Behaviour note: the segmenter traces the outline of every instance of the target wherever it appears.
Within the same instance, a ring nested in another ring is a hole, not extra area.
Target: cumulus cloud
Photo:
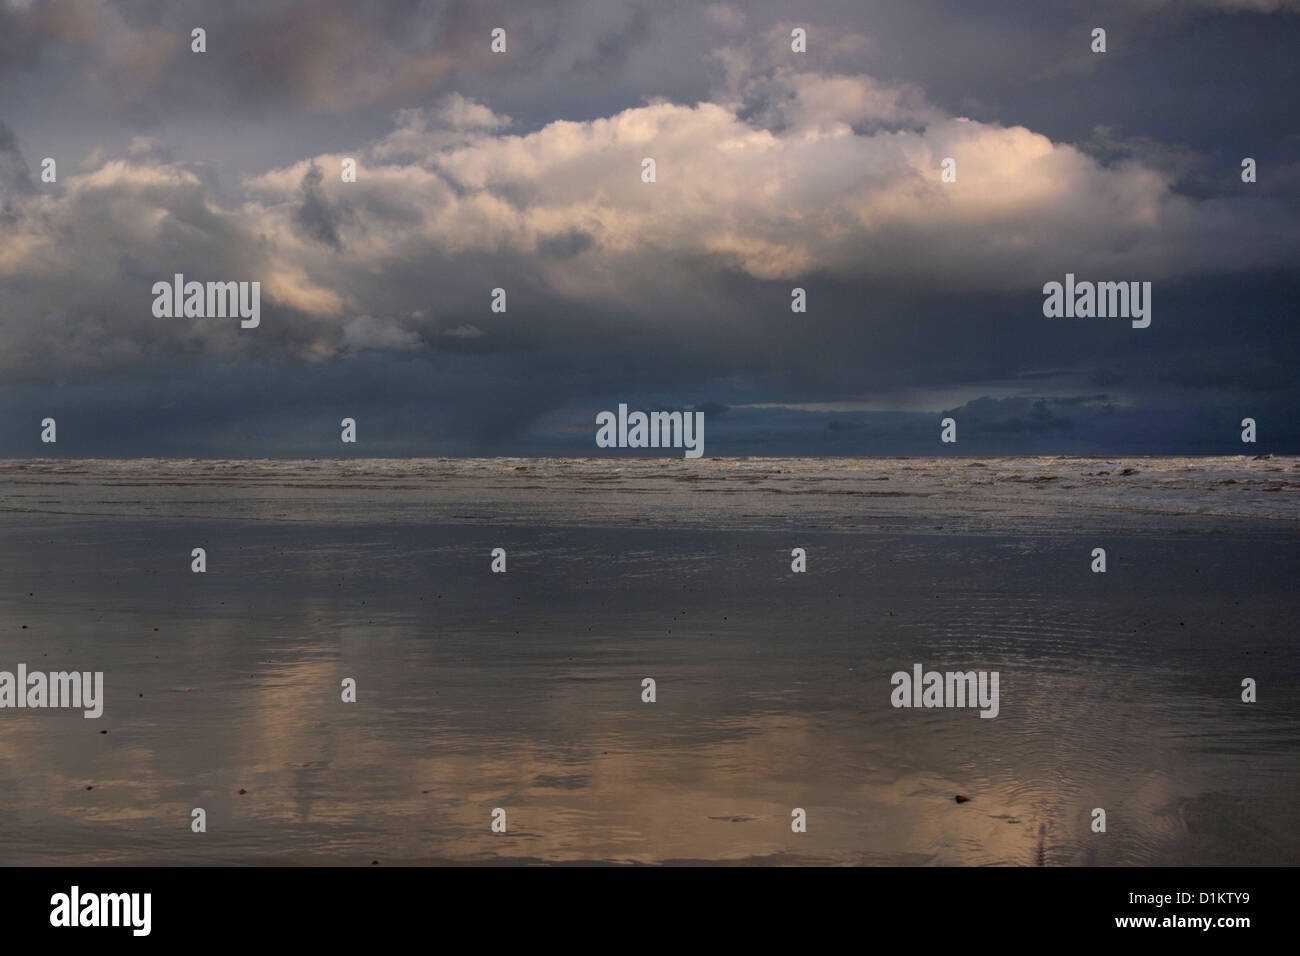
[[[859,279],[923,280],[947,288],[1026,290],[1065,270],[1149,279],[1285,261],[1295,251],[1295,224],[1248,201],[1197,201],[1176,193],[1165,176],[1134,161],[1105,166],[1077,149],[1021,127],[1004,127],[942,114],[915,91],[859,76],[825,76],[781,70],[765,78],[758,89],[766,106],[745,116],[746,105],[654,103],[586,122],[556,121],[526,135],[504,132],[508,119],[458,98],[430,112],[403,111],[397,129],[370,149],[373,163],[356,186],[326,179],[326,195],[354,198],[362,240],[355,254],[374,265],[426,252],[447,255],[537,254],[570,241],[561,265],[541,257],[531,265],[540,281],[558,294],[635,298],[634,264],[694,256],[757,279],[795,280],[816,273]],[[311,166],[302,165],[256,177],[248,184],[273,210]],[[940,182],[940,162],[947,156],[957,160],[957,183]],[[646,185],[639,176],[643,157],[656,160],[657,182]],[[303,161],[337,169],[337,156]]]
[[[341,182],[342,154],[318,155],[245,179],[237,195],[224,195],[201,165],[174,159],[156,140],[136,139],[127,154],[66,176],[57,190],[34,191],[21,169],[10,171],[4,201],[10,223],[0,260],[0,331],[6,346],[0,374],[21,374],[33,364],[82,366],[142,355],[255,349],[316,358],[361,347],[402,349],[484,312],[490,288],[507,285],[562,308],[567,301],[605,312],[610,322],[654,318],[666,282],[681,288],[671,309],[700,316],[735,313],[725,286],[734,280],[800,282],[815,276],[852,283],[919,284],[930,290],[1038,295],[1042,283],[1070,272],[1094,278],[1150,280],[1287,263],[1296,254],[1296,224],[1282,211],[1247,198],[1195,200],[1175,191],[1166,176],[1130,159],[1109,165],[1029,129],[982,123],[938,110],[915,88],[862,76],[800,72],[782,67],[746,79],[731,102],[653,102],[588,121],[553,121],[532,132],[511,132],[511,119],[461,96],[448,96],[428,110],[400,110],[393,129],[361,151],[358,182]],[[197,280],[261,280],[270,310],[257,335],[244,335],[217,320],[157,320],[149,312],[151,283],[179,272]],[[957,182],[942,183],[939,165],[946,156],[957,160]],[[656,159],[657,182],[641,182],[642,158]]]
[[[644,0],[557,0],[543,4],[465,0],[0,1],[0,402],[25,422],[59,396],[98,410],[121,395],[122,421],[175,429],[223,415],[233,436],[272,406],[286,409],[280,442],[327,393],[358,409],[418,408],[431,433],[512,440],[541,420],[578,435],[595,409],[633,397],[645,407],[722,402],[736,409],[719,422],[763,446],[776,425],[860,443],[867,415],[928,414],[986,396],[1001,405],[961,409],[999,434],[1061,439],[1105,432],[1126,415],[1209,402],[1229,421],[1242,403],[1266,417],[1295,419],[1296,175],[1285,104],[1299,20],[1273,0],[1007,1],[977,12],[961,0],[859,4],[820,0],[794,11],[778,0],[667,7]],[[1072,271],[1081,278],[1149,280],[1155,285],[1153,325],[1043,320],[1041,286]],[[262,323],[152,317],[153,282],[185,279],[262,282]],[[1106,25],[1112,52],[1092,55],[1088,29]],[[489,29],[508,26],[509,53],[489,53]],[[1239,182],[1241,156],[1259,159],[1259,183]],[[189,29],[207,27],[208,53],[189,53]],[[808,54],[790,52],[792,26],[809,28]],[[807,288],[809,312],[790,313],[790,287]],[[40,158],[58,156],[59,182],[41,181]],[[509,291],[508,313],[490,311],[495,287]],[[641,182],[641,160],[656,159],[657,183]],[[941,182],[940,161],[957,160],[957,182]],[[357,182],[340,180],[343,159],[357,161]],[[246,396],[217,406],[203,397],[215,391]],[[1067,404],[1106,391],[1102,405]]]

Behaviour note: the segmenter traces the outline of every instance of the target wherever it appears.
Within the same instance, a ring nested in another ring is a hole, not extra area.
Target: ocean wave
[[[652,513],[669,519],[684,515],[763,514],[762,498],[798,501],[805,514],[843,512],[854,501],[870,502],[872,507],[947,509],[954,513],[992,509],[1038,514],[1053,510],[1172,514],[1300,521],[1300,458],[1211,457],[1101,458],[1045,456],[994,458],[672,458],[288,459],[33,459],[0,461],[0,508],[7,512],[109,513],[195,517],[210,507],[231,517],[334,520],[341,514],[387,506],[398,511],[424,507],[432,518],[449,515],[451,505],[477,512],[518,505],[520,516],[595,508],[592,517]],[[513,521],[514,511],[498,518]]]

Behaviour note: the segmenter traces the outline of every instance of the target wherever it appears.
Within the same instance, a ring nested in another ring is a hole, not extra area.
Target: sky
[[[595,447],[596,413],[617,408],[703,411],[706,455],[1299,454],[1300,126],[1296,109],[1300,3],[1289,0],[1125,0],[979,3],[921,0],[707,3],[568,0],[518,2],[194,0],[0,0],[0,457],[314,457],[633,454]],[[153,285],[181,273],[187,281],[260,282],[260,325],[244,329],[237,318],[155,316]],[[1044,316],[1045,283],[1077,281],[1150,283],[1150,319]],[[356,420],[357,443],[340,442],[342,418]],[[957,443],[939,441],[943,417],[955,419]],[[41,442],[43,419],[56,419],[57,443]],[[1241,442],[1246,417],[1256,420],[1257,443]],[[792,311],[793,289],[804,289],[806,312]],[[791,49],[794,29],[806,30],[806,51]],[[1255,182],[1242,182],[1244,158],[1255,160]]]

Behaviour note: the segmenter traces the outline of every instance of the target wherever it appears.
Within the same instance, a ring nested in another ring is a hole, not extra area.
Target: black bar
[[[697,933],[769,944],[777,935],[803,939],[808,949],[827,948],[836,935],[859,941],[909,940],[916,946],[985,945],[1000,940],[1036,940],[1039,946],[1058,946],[1084,939],[1129,939],[1145,945],[1203,939],[1225,946],[1284,930],[1290,921],[1283,913],[1295,872],[1280,868],[1127,869],[639,867],[374,867],[345,868],[53,868],[0,870],[6,939],[111,940],[214,945],[285,942],[300,946],[405,935],[439,945],[427,932],[456,929],[457,946],[497,944],[513,936],[594,940],[604,945],[688,945]],[[77,886],[82,904],[88,894],[150,893],[149,934],[138,938],[131,927],[52,927],[53,898]],[[1244,925],[1187,926],[1178,920],[1247,920]],[[1119,920],[1148,918],[1154,925],[1119,925]]]

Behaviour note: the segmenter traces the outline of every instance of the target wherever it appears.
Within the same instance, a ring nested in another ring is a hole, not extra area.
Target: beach
[[[1300,458],[988,459],[663,459],[33,460],[0,463],[0,667],[104,672],[103,717],[66,710],[0,710],[0,864],[716,863],[918,865],[1288,865],[1300,850],[1300,657],[1293,638],[1300,611]],[[994,720],[971,708],[894,708],[890,675],[914,667],[999,672],[1001,701]],[[1257,681],[1258,701],[1242,702],[1242,679]],[[1091,571],[1093,549],[1106,549],[1106,573]],[[807,572],[791,572],[794,548],[805,549]],[[506,573],[491,571],[493,549],[505,549]],[[205,549],[206,572],[192,572],[192,549]],[[506,810],[506,832],[492,832],[493,809]],[[794,809],[806,811],[806,832],[791,831]],[[205,810],[206,833],[191,829],[194,808]],[[356,681],[356,702],[340,699],[346,678]],[[1094,809],[1105,809],[1106,832],[1094,832]],[[655,680],[655,702],[643,702],[644,679]]]

